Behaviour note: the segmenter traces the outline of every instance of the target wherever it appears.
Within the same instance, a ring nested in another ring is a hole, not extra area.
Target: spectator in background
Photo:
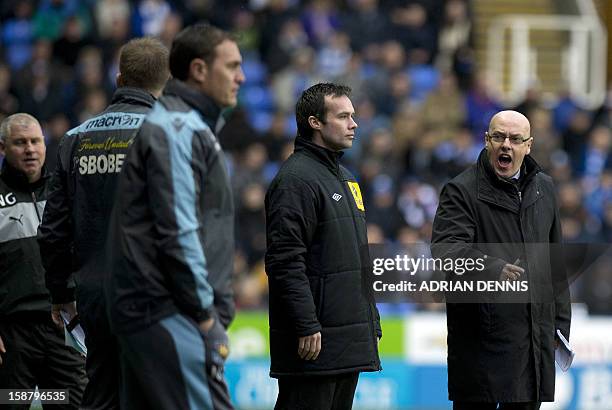
[[[277,108],[286,113],[292,113],[294,106],[294,101],[298,98],[300,91],[317,82],[322,78],[319,73],[315,70],[315,50],[309,47],[305,47],[296,51],[292,57],[291,64],[282,70],[273,75],[271,82],[271,86]]]
[[[470,89],[465,96],[466,111],[467,117],[467,123],[472,132],[474,139],[478,140],[480,136],[484,134],[488,128],[488,121],[494,114],[500,110],[500,106],[491,96],[491,90],[487,73],[483,71],[478,71],[473,77]]]
[[[33,18],[33,27],[36,38],[42,38],[53,41],[60,37],[66,21],[70,18],[74,16],[80,20],[85,34],[89,33],[92,21],[86,3],[79,0],[42,0],[38,6]]]
[[[348,10],[342,15],[341,22],[342,30],[346,32],[350,39],[350,45],[353,50],[371,58],[376,52],[375,48],[384,41],[388,37],[387,33],[389,21],[387,16],[379,6],[379,0],[355,0],[348,2]]]
[[[340,26],[340,18],[335,2],[328,0],[308,0],[302,12],[300,17],[305,30],[308,36],[310,45],[316,49],[320,48]]]
[[[73,67],[76,63],[79,54],[82,48],[89,43],[87,39],[86,39],[82,22],[75,16],[70,16],[65,22],[63,27],[62,34],[53,44],[53,56],[67,67]]]
[[[130,13],[130,5],[128,0],[99,0],[95,2],[93,15],[95,19],[97,30],[97,34],[102,41],[106,41],[113,37],[113,33],[117,28],[118,26],[122,26],[124,21],[129,21]]]
[[[569,156],[572,162],[572,166],[574,173],[578,172],[581,158],[584,152],[584,146],[586,145],[588,133],[591,127],[591,116],[589,112],[581,109],[576,109],[570,116],[569,122],[561,135],[562,139],[563,149]]]
[[[46,121],[56,112],[62,110],[63,104],[63,95],[62,88],[65,74],[56,61],[52,59],[51,44],[48,40],[38,40],[33,46],[32,60],[19,72],[13,77],[18,80],[16,83],[16,90],[20,103],[20,110],[29,112],[41,121]]]
[[[51,188],[39,233],[42,260],[46,270],[46,284],[51,296],[54,320],[58,320],[60,312],[76,302],[80,321],[85,334],[85,343],[87,347],[87,372],[89,380],[83,397],[82,408],[105,409],[119,409],[120,376],[119,351],[107,319],[107,308],[103,292],[103,282],[107,275],[105,259],[107,228],[115,200],[119,173],[135,134],[169,78],[167,48],[157,40],[144,38],[131,40],[120,51],[120,72],[117,77],[117,89],[109,107],[100,106],[100,114],[68,132],[61,142]],[[67,287],[68,278],[73,272],[77,283],[76,291]]]
[[[317,53],[317,61],[318,71],[323,77],[330,78],[336,78],[343,75],[347,72],[348,66],[352,56],[352,52],[348,35],[340,31],[333,32],[325,39]]]
[[[12,77],[11,72],[8,66],[0,63],[0,117],[6,116],[17,111],[19,103],[11,88],[11,81]]]
[[[51,118],[46,125],[45,129],[46,139],[46,152],[47,152],[45,165],[49,172],[53,173],[55,170],[57,162],[57,155],[61,139],[70,128],[70,123],[65,113],[56,113]]]
[[[79,408],[86,381],[83,357],[73,348],[65,345],[63,331],[56,327],[51,319],[51,306],[48,292],[44,285],[44,270],[36,238],[36,230],[41,221],[49,187],[49,175],[44,167],[45,155],[45,142],[39,122],[29,114],[17,113],[6,118],[0,125],[0,151],[5,157],[0,175],[0,208],[2,215],[0,222],[0,304],[0,385],[4,389],[61,389],[65,390],[69,403],[61,408],[75,410]],[[7,409],[22,409],[30,406],[21,404],[12,405],[2,404]]]
[[[135,5],[132,15],[132,32],[134,36],[157,36],[161,33],[165,20],[170,14],[172,10],[169,3],[165,0],[138,0]]]
[[[12,71],[18,71],[30,60],[32,51],[33,36],[33,28],[31,19],[33,10],[32,0],[19,0],[14,6],[14,16],[3,23],[1,31],[3,45],[5,49],[5,56]]]
[[[465,107],[463,103],[463,97],[458,89],[455,76],[451,72],[446,72],[441,75],[437,88],[427,96],[422,107],[423,128],[427,131],[431,131],[435,134],[436,144],[451,140],[457,135],[460,128],[465,122],[466,118]]]
[[[445,3],[444,10],[444,16],[438,36],[438,52],[435,61],[436,67],[442,72],[447,72],[453,69],[453,62],[456,55],[459,50],[468,46],[471,32],[471,20],[468,11],[467,0],[450,0]]]
[[[550,111],[542,107],[535,107],[529,113],[529,118],[531,118],[532,130],[533,134],[538,136],[534,139],[533,146],[533,156],[546,172],[552,170],[554,158],[558,155],[561,148],[561,141],[559,136],[553,128],[552,116]]]
[[[421,49],[425,51],[430,58],[434,55],[436,48],[436,35],[434,27],[429,23],[427,11],[423,5],[417,2],[409,2],[406,4],[397,4],[390,12],[392,27],[392,38],[397,39],[404,48],[407,53],[415,49]]]

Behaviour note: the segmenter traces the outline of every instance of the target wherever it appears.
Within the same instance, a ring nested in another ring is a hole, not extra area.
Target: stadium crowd
[[[295,101],[307,86],[325,80],[352,86],[359,128],[353,149],[347,151],[342,161],[358,177],[364,197],[370,242],[397,244],[429,242],[441,184],[475,161],[484,143],[484,134],[491,116],[503,107],[493,96],[494,86],[476,63],[472,41],[470,4],[468,0],[308,0],[209,0],[205,1],[135,0],[4,0],[0,6],[0,119],[18,111],[30,113],[41,121],[48,146],[47,167],[54,169],[58,142],[68,130],[103,110],[110,101],[117,71],[117,53],[120,46],[133,37],[156,36],[167,45],[184,26],[204,19],[238,35],[247,83],[242,86],[238,107],[231,113],[219,139],[229,155],[236,205],[237,249],[234,268],[238,307],[255,309],[265,303],[266,281],[263,265],[265,234],[263,200],[268,184],[292,149],[296,130],[293,111]],[[555,180],[558,190],[564,238],[568,242],[610,243],[612,239],[612,92],[600,109],[588,111],[577,105],[569,96],[560,95],[553,101],[540,92],[535,82],[524,101],[514,108],[530,118],[534,140],[533,156]],[[591,274],[577,283],[577,298],[587,299],[591,313],[612,313],[612,281],[609,257],[599,259]]]

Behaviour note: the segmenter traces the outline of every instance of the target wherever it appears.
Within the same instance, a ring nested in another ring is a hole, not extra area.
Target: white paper
[[[87,355],[87,348],[85,345],[85,337],[84,332],[80,324],[76,325],[70,332],[66,329],[72,318],[68,313],[62,310],[60,313],[64,324],[65,344],[66,346],[70,346],[76,349],[80,353],[85,356]]]
[[[557,335],[560,341],[558,348],[555,351],[555,360],[561,369],[562,371],[566,372],[570,367],[572,363],[575,353],[571,348],[568,341],[563,335],[559,329],[557,329]]]

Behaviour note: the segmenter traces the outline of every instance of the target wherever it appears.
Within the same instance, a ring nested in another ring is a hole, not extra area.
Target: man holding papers
[[[477,163],[446,184],[442,191],[433,227],[432,252],[437,257],[479,257],[486,261],[484,271],[467,273],[457,280],[483,279],[505,281],[525,281],[528,291],[515,298],[508,292],[499,299],[483,300],[481,295],[474,295],[471,300],[463,299],[456,303],[447,302],[448,354],[448,391],[454,409],[502,409],[525,410],[539,409],[542,401],[554,401],[555,377],[555,350],[564,339],[569,339],[570,321],[570,303],[566,273],[558,245],[561,240],[559,217],[552,179],[544,173],[530,154],[533,138],[527,118],[516,111],[502,111],[493,116],[485,140],[485,144]]]

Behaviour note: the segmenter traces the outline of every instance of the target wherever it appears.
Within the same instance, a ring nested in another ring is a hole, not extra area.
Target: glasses
[[[533,137],[523,138],[519,136],[507,136],[503,134],[499,134],[497,133],[493,134],[489,134],[488,132],[486,133],[490,140],[491,140],[497,143],[501,143],[505,142],[506,138],[508,138],[511,144],[514,145],[520,145],[527,141],[531,139]]]

